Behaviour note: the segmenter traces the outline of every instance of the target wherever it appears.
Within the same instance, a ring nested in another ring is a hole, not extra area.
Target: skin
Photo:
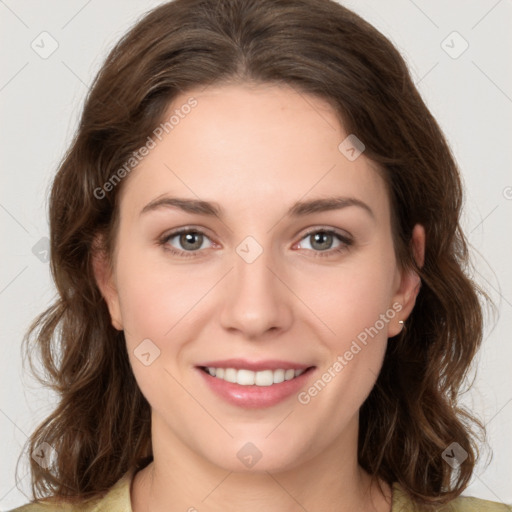
[[[391,489],[382,481],[382,492],[357,463],[358,410],[372,389],[381,367],[388,339],[398,333],[413,308],[420,282],[415,272],[402,270],[396,260],[392,240],[389,199],[382,179],[364,154],[351,162],[337,148],[347,135],[331,107],[318,97],[300,94],[287,86],[222,85],[185,92],[169,106],[169,114],[193,96],[199,104],[166,135],[124,181],[120,201],[120,221],[111,274],[101,254],[93,256],[96,278],[116,328],[124,330],[134,375],[152,410],[153,463],[136,474],[131,487],[133,512],[181,510],[222,511],[390,511]],[[299,404],[296,394],[274,406],[254,411],[229,404],[209,390],[195,366],[204,361],[238,357],[254,360],[281,359],[317,366],[305,390],[350,347],[353,340],[397,302],[402,308],[308,405]],[[373,216],[357,205],[291,219],[284,214],[294,202],[332,195],[358,198],[371,208]],[[221,218],[188,213],[168,207],[140,214],[145,205],[164,194],[217,202],[225,212]],[[157,240],[175,229],[192,225],[205,234],[193,249],[177,235],[166,246],[196,254],[190,258],[170,254]],[[306,234],[311,228],[331,228],[354,239],[347,247],[335,237],[323,246]],[[264,252],[250,264],[238,255],[235,248],[250,234]],[[149,337],[161,353],[148,367],[133,354],[137,346]],[[249,441],[263,454],[252,468],[244,467],[236,453]],[[422,226],[414,227],[413,245],[418,262],[422,262],[425,240]]]

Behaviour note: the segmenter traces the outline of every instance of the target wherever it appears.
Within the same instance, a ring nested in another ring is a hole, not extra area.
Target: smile
[[[299,376],[307,370],[303,369],[283,369],[254,371],[246,369],[225,368],[205,367],[201,369],[213,377],[232,383],[238,384],[244,386],[251,386],[253,385],[265,387],[291,380]]]

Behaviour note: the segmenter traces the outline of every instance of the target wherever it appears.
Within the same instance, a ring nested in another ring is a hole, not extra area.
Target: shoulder
[[[30,503],[11,510],[6,512],[69,512],[73,511],[73,505],[69,504],[64,504],[48,500],[42,500],[42,501]]]
[[[135,471],[130,470],[102,496],[89,500],[85,502],[75,503],[67,501],[60,501],[50,498],[26,504],[22,506],[6,512],[132,512],[130,494],[130,485]]]
[[[460,496],[446,505],[439,507],[439,512],[512,512],[512,505],[508,505],[492,501],[472,497]],[[403,489],[398,483],[394,483],[392,487],[393,491],[392,506],[392,512],[422,512],[424,509],[412,502]]]

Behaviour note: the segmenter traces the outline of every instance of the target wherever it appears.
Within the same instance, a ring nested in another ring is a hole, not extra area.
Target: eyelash
[[[346,250],[353,244],[353,240],[332,229],[326,228],[316,228],[305,233],[300,240],[302,240],[313,234],[319,233],[330,234],[334,235],[343,245],[335,249],[324,251],[314,251],[314,257],[328,257]],[[200,234],[208,237],[203,231],[193,228],[182,228],[164,236],[158,240],[158,244],[164,247],[164,250],[168,251],[174,255],[182,257],[198,257],[197,254],[200,250],[194,251],[181,251],[167,245],[169,240],[179,235],[189,233]]]

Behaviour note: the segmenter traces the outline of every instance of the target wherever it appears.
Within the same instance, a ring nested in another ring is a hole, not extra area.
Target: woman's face
[[[113,275],[106,278],[96,265],[97,275],[116,327],[124,330],[133,373],[153,412],[153,443],[188,450],[216,466],[235,471],[289,469],[338,447],[356,451],[358,410],[373,387],[382,364],[388,337],[395,336],[412,308],[418,280],[414,274],[400,271],[394,253],[390,220],[390,206],[384,182],[358,147],[352,151],[346,134],[332,109],[321,100],[287,87],[233,85],[194,90],[175,99],[165,119],[176,113],[172,121],[148,142],[148,154],[123,182]],[[329,198],[341,198],[334,209],[298,205]],[[200,368],[208,365],[225,369],[213,377]],[[181,208],[170,202],[175,197],[197,205]],[[302,375],[280,382],[296,373],[278,370],[307,369]],[[193,228],[197,234],[172,234],[182,228]],[[254,379],[260,384],[242,385]]]

